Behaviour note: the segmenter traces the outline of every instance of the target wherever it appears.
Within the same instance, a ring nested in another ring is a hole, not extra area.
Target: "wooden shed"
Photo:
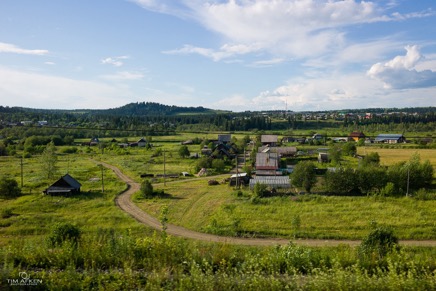
[[[53,195],[70,195],[78,193],[80,193],[81,184],[76,180],[68,174],[66,174],[58,180],[45,190],[43,192],[44,194]]]

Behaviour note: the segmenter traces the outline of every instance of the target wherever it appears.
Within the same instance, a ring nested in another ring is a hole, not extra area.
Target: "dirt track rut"
[[[115,200],[117,206],[141,223],[159,231],[163,229],[159,220],[152,216],[146,213],[133,203],[131,199],[133,194],[140,190],[140,184],[134,181],[129,177],[121,172],[118,168],[102,161],[101,164],[110,169],[123,181],[128,185],[128,188],[118,196]],[[186,238],[204,241],[244,245],[263,246],[284,245],[289,243],[290,239],[276,238],[243,238],[220,236],[197,232],[176,225],[168,224],[166,231],[169,235]],[[291,241],[297,245],[316,246],[335,246],[343,244],[354,246],[360,245],[360,241],[354,240],[331,240],[309,239],[297,239]],[[427,246],[436,247],[436,241],[432,240],[401,240],[400,245],[417,246]]]

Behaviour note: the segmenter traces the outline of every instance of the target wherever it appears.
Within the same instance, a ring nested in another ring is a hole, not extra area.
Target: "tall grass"
[[[404,248],[387,255],[385,259],[370,265],[361,264],[356,250],[347,246],[320,248],[312,248],[293,245],[259,248],[191,242],[171,237],[163,237],[157,234],[148,237],[135,235],[128,231],[118,231],[111,229],[102,229],[91,235],[85,235],[76,247],[67,243],[57,247],[52,247],[45,238],[36,238],[25,241],[18,241],[6,248],[0,249],[0,261],[2,266],[0,279],[3,287],[8,289],[7,278],[18,278],[18,273],[25,271],[32,277],[43,281],[36,289],[58,289],[79,290],[88,289],[123,290],[127,289],[166,290],[282,290],[286,288],[305,290],[396,290],[400,289],[421,290],[433,290],[436,286],[435,274],[436,264],[431,258],[432,250],[424,248],[408,249]]]

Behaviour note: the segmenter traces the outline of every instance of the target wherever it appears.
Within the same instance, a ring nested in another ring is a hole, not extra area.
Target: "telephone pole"
[[[20,161],[21,175],[21,188],[23,188],[23,157],[20,157]]]

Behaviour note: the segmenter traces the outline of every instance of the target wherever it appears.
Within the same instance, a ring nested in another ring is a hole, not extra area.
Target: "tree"
[[[380,163],[380,157],[378,153],[376,152],[372,152],[368,154],[362,159],[361,166],[374,165],[379,165]]]
[[[150,181],[149,180],[145,180],[141,183],[141,187],[140,190],[142,195],[146,198],[150,198],[154,196],[154,190],[152,185]]]
[[[342,148],[342,151],[344,155],[350,156],[354,156],[356,153],[357,149],[355,143],[356,142],[346,142]]]
[[[334,194],[348,194],[357,188],[357,176],[355,170],[351,168],[347,167],[345,168],[336,168],[335,171],[328,171],[325,177],[325,187],[327,192]]]
[[[299,187],[303,187],[306,191],[310,193],[312,188],[316,183],[317,181],[315,171],[315,165],[311,162],[307,161],[303,161],[301,162],[300,162],[296,165],[292,174],[292,182],[295,186]]]
[[[333,144],[333,145],[329,150],[329,154],[328,152],[331,162],[336,165],[340,163],[342,155],[342,150],[341,145],[337,144]]]
[[[5,198],[13,198],[17,197],[21,195],[21,190],[18,186],[17,180],[3,176],[0,180],[0,197]]]
[[[57,170],[57,161],[56,148],[53,142],[50,142],[45,148],[41,156],[41,161],[43,169],[43,171],[48,179],[53,179],[56,174]]]
[[[223,172],[225,168],[225,164],[223,160],[221,159],[214,159],[212,162],[212,168],[216,170],[218,172]]]
[[[374,164],[368,164],[368,165],[358,168],[357,173],[358,188],[359,188],[361,192],[365,194],[369,194],[374,191],[379,191],[385,187],[387,181],[387,177],[386,168],[378,166]]]
[[[186,145],[182,145],[179,149],[178,151],[179,155],[181,158],[185,158],[190,156],[190,152],[187,146]]]

